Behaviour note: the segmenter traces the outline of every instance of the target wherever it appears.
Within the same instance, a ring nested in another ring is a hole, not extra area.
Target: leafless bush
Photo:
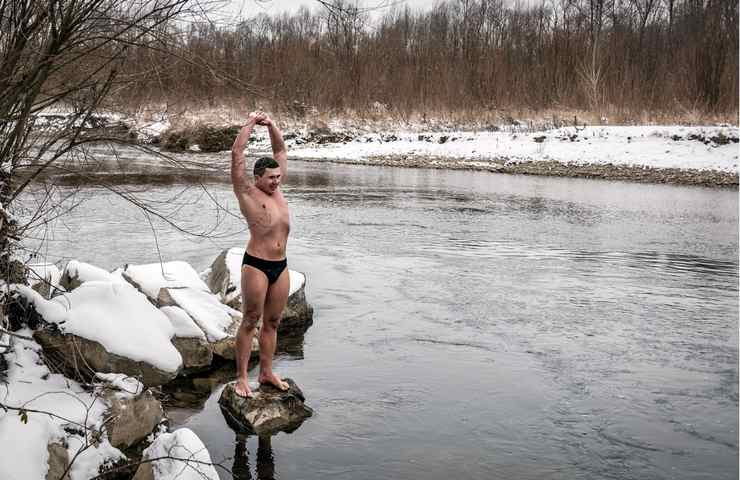
[[[269,17],[263,14],[234,26],[219,27],[209,23],[195,24],[181,32],[180,59],[165,63],[155,56],[142,54],[127,67],[134,71],[157,71],[156,81],[146,79],[120,94],[173,102],[186,101],[205,106],[240,103],[247,108],[260,102],[270,102],[273,109],[293,113],[296,104],[316,107],[319,112],[351,112],[374,116],[373,104],[386,104],[389,113],[404,117],[435,112],[572,109],[594,111],[597,116],[607,110],[636,118],[644,111],[654,112],[657,117],[670,113],[680,114],[689,106],[707,115],[737,112],[738,95],[738,3],[728,0],[626,0],[560,0],[550,3],[507,3],[500,0],[447,0],[423,11],[391,6],[373,19],[349,1],[321,1],[322,8]],[[206,70],[191,69],[190,58],[202,59],[226,74],[218,78]],[[238,79],[261,86],[260,92],[241,89],[227,79]]]

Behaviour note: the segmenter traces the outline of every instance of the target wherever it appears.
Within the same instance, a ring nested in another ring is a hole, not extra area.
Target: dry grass
[[[178,105],[153,104],[136,110],[136,114],[140,121],[153,121],[160,120],[164,111],[173,129],[185,130],[204,125],[226,126],[242,124],[250,110],[263,109],[275,118],[283,128],[293,130],[310,129],[325,125],[334,130],[349,130],[371,132],[379,132],[397,130],[420,131],[469,130],[488,130],[514,128],[532,130],[540,130],[577,125],[706,125],[729,124],[738,126],[738,112],[715,114],[707,113],[697,109],[678,109],[658,112],[644,111],[630,111],[612,105],[598,112],[566,108],[537,110],[518,108],[492,110],[482,109],[475,111],[447,111],[441,110],[410,113],[378,108],[361,111],[345,109],[340,112],[310,107],[305,115],[296,114],[281,106],[272,105],[267,102],[227,101],[214,106],[190,104]]]

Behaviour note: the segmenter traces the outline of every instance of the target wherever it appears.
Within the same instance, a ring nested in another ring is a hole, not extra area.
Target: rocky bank
[[[111,272],[79,261],[70,261],[62,268],[43,262],[29,266],[28,285],[5,285],[5,292],[14,299],[7,313],[12,332],[0,335],[0,388],[6,391],[0,410],[0,478],[48,479],[55,478],[85,479],[109,471],[112,478],[167,479],[182,466],[177,462],[157,461],[137,469],[127,467],[132,461],[183,446],[183,454],[193,448],[205,451],[195,470],[199,478],[217,478],[210,469],[207,449],[192,431],[182,429],[169,433],[159,387],[197,373],[235,359],[235,335],[241,321],[239,281],[240,269],[240,248],[223,251],[206,271],[200,274],[185,262],[123,266]],[[265,435],[296,428],[310,413],[297,386],[291,380],[291,392],[280,402],[278,395],[262,394],[263,403],[253,403],[249,415],[270,421],[256,421],[251,431]],[[313,310],[305,298],[306,276],[292,270],[289,304],[279,336],[302,336],[312,323]],[[255,339],[253,357],[258,357],[259,347]],[[19,438],[34,449],[16,445]]]

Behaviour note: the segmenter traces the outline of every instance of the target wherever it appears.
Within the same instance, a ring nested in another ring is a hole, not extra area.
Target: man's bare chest
[[[285,228],[289,228],[290,218],[288,204],[282,196],[275,198],[264,196],[265,198],[256,197],[249,209],[247,217],[251,229],[254,226],[262,229]]]

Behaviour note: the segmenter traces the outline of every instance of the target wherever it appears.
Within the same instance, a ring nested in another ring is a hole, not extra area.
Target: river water
[[[170,414],[173,426],[191,427],[207,445],[213,459],[247,478],[314,479],[339,478],[508,479],[738,479],[738,193],[731,190],[437,170],[415,170],[293,162],[285,191],[293,212],[288,252],[290,268],[307,273],[307,298],[315,309],[314,323],[300,345],[287,346],[275,361],[277,371],[298,381],[315,413],[295,433],[275,435],[271,442],[237,438],[224,421],[217,404],[222,384],[232,375],[229,367],[175,389]],[[247,237],[229,186],[218,178],[205,186],[177,181],[137,184],[134,189],[188,232],[209,232],[208,238],[187,235],[136,209],[107,189],[82,188],[73,198],[84,203],[34,235],[47,239],[41,253],[51,259],[78,258],[110,269],[125,263],[186,260],[199,270],[206,268],[224,247],[243,246]]]

